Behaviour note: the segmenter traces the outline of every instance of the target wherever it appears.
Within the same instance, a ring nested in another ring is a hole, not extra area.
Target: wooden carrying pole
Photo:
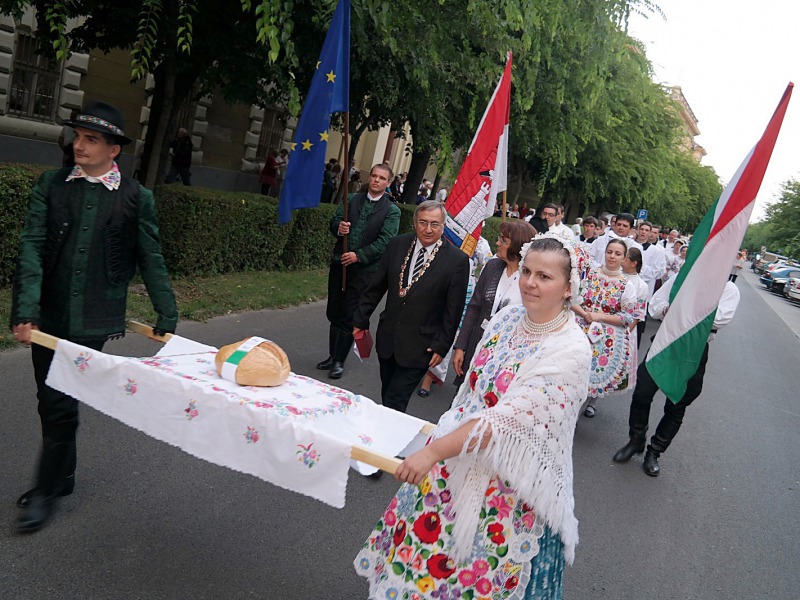
[[[344,203],[343,210],[343,221],[349,221],[349,196],[348,198],[349,184],[349,111],[344,113],[344,164],[341,178],[342,178],[341,186],[348,186],[344,191],[342,201]],[[347,268],[343,265],[342,270],[342,292],[346,291]],[[342,255],[348,251],[348,234],[343,237]]]
[[[379,453],[358,445],[352,445],[351,450],[351,459],[366,463],[390,474],[394,474],[401,461],[400,459]],[[127,327],[130,331],[144,335],[156,341],[167,342],[173,335],[168,333],[163,336],[156,336],[153,332],[153,328],[140,322],[130,321]],[[32,343],[55,350],[60,338],[37,330],[31,330],[31,337]],[[431,434],[436,427],[430,423],[425,423],[419,432],[426,435]]]

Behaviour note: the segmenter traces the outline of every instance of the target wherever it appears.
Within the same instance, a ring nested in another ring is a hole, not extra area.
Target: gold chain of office
[[[404,261],[400,272],[399,281],[399,295],[401,298],[406,296],[411,287],[423,276],[435,258],[436,254],[444,242],[441,238],[436,242],[429,258],[422,269],[410,280],[408,286],[403,286],[406,270],[410,261],[416,242],[416,237],[412,242]]]

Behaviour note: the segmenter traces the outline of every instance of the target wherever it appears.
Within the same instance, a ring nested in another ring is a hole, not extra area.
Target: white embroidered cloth
[[[358,445],[391,456],[398,455],[419,433],[424,421],[376,404],[369,398],[293,373],[283,386],[271,388],[242,386],[218,377],[214,362],[217,349],[175,335],[155,357],[135,358],[113,356],[62,340],[58,344],[47,380],[47,384],[138,430],[207,461],[253,475],[283,488],[306,495],[339,508],[344,507],[351,446]],[[352,460],[352,466],[362,474],[374,473],[377,468]]]

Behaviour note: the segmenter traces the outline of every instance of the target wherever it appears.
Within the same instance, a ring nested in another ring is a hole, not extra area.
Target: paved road
[[[800,594],[800,401],[800,340],[774,310],[762,291],[753,287],[752,273],[738,279],[743,298],[735,321],[722,332],[712,346],[704,394],[690,409],[683,429],[661,461],[663,472],[656,480],[643,475],[640,458],[621,466],[609,459],[626,438],[627,397],[605,400],[594,420],[581,420],[575,443],[575,492],[581,539],[575,565],[566,572],[564,597],[568,600],[797,598]],[[397,487],[389,476],[376,481],[350,473],[346,508],[338,510],[238,473],[200,461],[85,407],[79,441],[80,464],[77,493],[61,502],[51,525],[34,535],[18,536],[0,528],[0,599],[191,599],[344,600],[366,598],[366,584],[353,573],[350,562]],[[10,524],[17,513],[12,501],[27,487],[38,447],[33,383],[26,349],[0,355],[3,413],[0,425],[0,522]],[[322,302],[298,308],[225,317],[206,324],[182,323],[179,333],[216,346],[258,334],[278,341],[288,350],[295,372],[317,375],[313,365],[323,357],[327,335]],[[380,391],[375,359],[349,364],[343,385],[377,399]],[[437,388],[428,400],[413,399],[409,411],[432,421],[448,406],[452,390]],[[152,343],[134,335],[108,346],[116,354],[145,355],[155,350]]]

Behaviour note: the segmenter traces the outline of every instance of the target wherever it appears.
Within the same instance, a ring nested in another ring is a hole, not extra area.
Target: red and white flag
[[[468,152],[445,204],[448,215],[445,235],[471,257],[474,252],[482,230],[483,220],[494,213],[498,193],[507,190],[507,165],[511,83],[512,53],[508,52],[505,69],[479,125]]]

